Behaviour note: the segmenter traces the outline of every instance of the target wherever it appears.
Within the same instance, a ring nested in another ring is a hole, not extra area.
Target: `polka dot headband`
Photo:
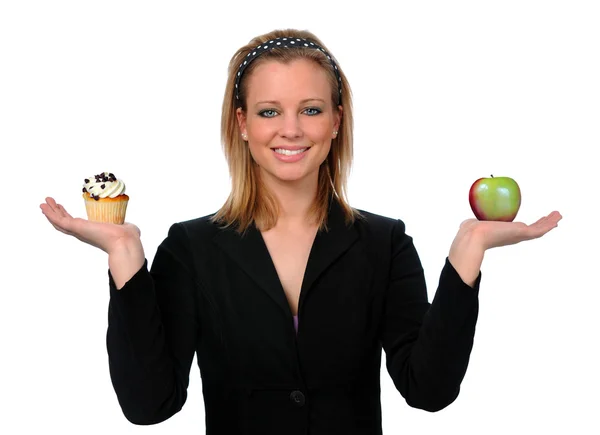
[[[298,47],[318,50],[324,53],[330,62],[332,66],[338,81],[338,100],[340,105],[342,101],[342,95],[341,86],[342,88],[341,78],[336,64],[332,57],[321,47],[315,43],[303,38],[298,38],[283,37],[273,39],[257,47],[248,54],[243,62],[239,66],[236,77],[235,88],[235,96],[237,101],[239,101],[239,85],[242,77],[245,70],[251,62],[263,53],[275,48],[282,48]]]

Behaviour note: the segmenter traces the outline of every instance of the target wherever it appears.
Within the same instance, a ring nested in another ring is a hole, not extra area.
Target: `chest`
[[[297,315],[300,292],[305,274],[307,264],[316,233],[316,229],[312,229],[295,231],[288,231],[275,229],[263,233],[262,236],[286,296],[291,311],[293,315]]]
[[[249,231],[243,236],[227,231],[220,232],[211,240],[217,249],[209,250],[205,241],[194,242],[196,263],[195,275],[199,282],[195,296],[201,337],[197,345],[198,359],[209,380],[215,378],[209,374],[215,369],[226,374],[227,382],[243,384],[251,378],[262,385],[281,385],[290,381],[291,377],[310,375],[306,382],[316,386],[324,383],[340,385],[364,370],[365,358],[369,359],[378,345],[377,334],[380,330],[385,284],[389,275],[385,258],[372,256],[368,246],[360,241],[358,232],[335,230],[333,224],[329,231],[311,234],[299,232]],[[291,316],[299,314],[298,332]]]

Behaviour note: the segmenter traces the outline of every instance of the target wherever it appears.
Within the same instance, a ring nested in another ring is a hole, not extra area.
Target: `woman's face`
[[[287,64],[271,61],[260,64],[247,79],[247,87],[246,114],[238,108],[237,117],[241,132],[246,134],[248,144],[252,157],[261,169],[261,175],[267,183],[304,181],[315,177],[313,181],[318,180],[318,168],[325,160],[340,124],[341,110],[335,112],[331,100],[331,88],[325,71],[315,62],[303,58]]]

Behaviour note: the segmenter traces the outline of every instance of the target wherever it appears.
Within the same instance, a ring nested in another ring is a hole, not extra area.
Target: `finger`
[[[562,216],[560,212],[556,211],[553,211],[550,216],[552,216],[552,218],[557,224],[561,219],[562,221]]]
[[[52,211],[55,211],[57,207],[56,201],[51,197],[45,197],[46,203]]]
[[[56,203],[56,212],[60,218],[66,218],[67,216],[67,214],[65,210],[61,204]]]
[[[538,226],[536,227],[551,229],[557,226],[558,221],[559,221],[563,218],[558,211],[554,211],[546,216],[540,219],[531,226]]]
[[[47,210],[46,216],[52,219],[54,223],[57,223],[57,219],[67,217],[71,217],[66,211],[62,205],[56,203],[54,199],[50,197],[46,198],[47,204],[40,204],[43,211],[45,205]],[[49,215],[50,212],[50,217]]]
[[[556,212],[554,213],[552,217],[548,219],[548,224],[550,227],[550,229],[556,228],[558,226],[558,222],[562,219],[562,215],[560,213]]]
[[[530,227],[530,232],[533,238],[538,238],[544,235],[557,226],[557,219],[551,219],[549,216],[545,218],[540,222],[535,224]]]
[[[51,205],[47,204],[41,204],[39,208],[43,211],[42,212],[49,220],[53,221],[55,220],[57,216],[57,212],[53,209]]]
[[[528,226],[536,230],[540,228],[546,227],[549,219],[551,218],[552,214],[546,216],[544,216],[539,219],[533,223]]]
[[[68,228],[69,217],[64,216],[58,205],[54,202],[54,208],[49,204],[41,204],[40,207],[43,213],[48,220],[54,227],[56,229],[66,234],[71,235],[71,233]]]
[[[547,219],[547,216],[543,216],[545,217],[542,217],[533,223],[529,225],[531,226],[535,226],[538,225],[543,222]]]
[[[47,215],[46,217],[47,219],[54,228],[59,231],[65,234],[70,235],[69,233],[58,225],[53,222]]]
[[[543,218],[547,220],[558,221],[562,219],[562,215],[557,211],[553,211],[553,212]]]
[[[58,204],[59,209],[63,216],[67,217],[72,219],[72,217],[66,210],[62,205]]]

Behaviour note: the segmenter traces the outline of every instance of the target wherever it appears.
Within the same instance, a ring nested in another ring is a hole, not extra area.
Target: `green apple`
[[[515,218],[519,210],[521,203],[521,192],[519,186],[515,180],[509,177],[495,177],[492,175],[488,178],[480,178],[473,183],[469,192],[469,202],[472,210],[478,220],[512,222]]]

